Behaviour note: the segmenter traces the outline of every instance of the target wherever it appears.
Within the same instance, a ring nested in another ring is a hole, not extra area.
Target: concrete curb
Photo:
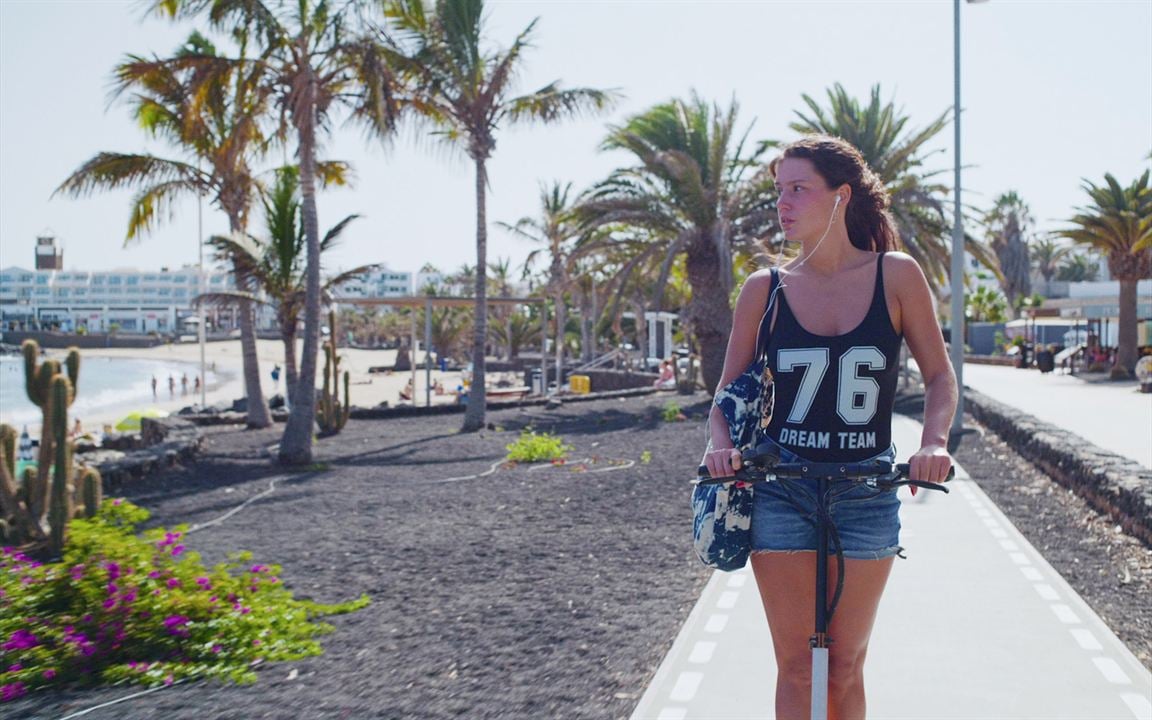
[[[993,431],[1024,457],[1036,465],[1058,482],[1086,499],[1093,507],[1115,519],[1125,531],[1152,547],[1152,471],[1136,462],[1103,449],[1075,434],[1039,420],[1034,417],[993,399],[969,387],[965,387],[966,410],[976,419]]]

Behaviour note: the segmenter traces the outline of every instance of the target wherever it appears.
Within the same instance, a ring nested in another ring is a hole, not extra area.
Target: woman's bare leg
[[[776,720],[806,720],[810,717],[811,651],[808,644],[815,624],[815,556],[813,552],[792,553],[754,553],[751,561],[772,635],[778,670],[776,701]],[[846,560],[846,581],[841,599],[829,627],[829,635],[832,641],[829,654],[829,716],[831,720],[864,720],[866,707],[863,680],[863,666],[880,599],[892,566],[892,557],[882,560]],[[829,558],[829,600],[835,589],[838,567],[834,558]]]

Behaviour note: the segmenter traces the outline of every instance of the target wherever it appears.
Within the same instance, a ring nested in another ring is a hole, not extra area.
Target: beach
[[[106,425],[113,425],[131,411],[152,408],[174,414],[183,408],[200,403],[200,393],[193,390],[200,361],[200,346],[196,343],[175,343],[148,348],[106,348],[82,350],[79,396],[85,395],[83,359],[114,358],[152,360],[190,368],[187,394],[183,392],[178,375],[174,392],[169,391],[167,377],[157,377],[156,397],[131,404],[113,402],[86,409],[83,414],[71,413],[72,421],[79,419],[86,431],[100,430]],[[350,402],[355,407],[375,407],[386,401],[391,407],[403,403],[399,395],[413,376],[412,372],[368,372],[373,367],[391,368],[396,362],[397,350],[340,348],[340,372],[347,370],[350,375]],[[205,360],[209,380],[205,393],[207,406],[228,407],[237,399],[245,396],[240,339],[206,343]],[[267,397],[284,393],[284,345],[278,340],[257,340],[257,346],[263,395]],[[450,404],[455,402],[453,392],[462,381],[462,372],[433,370],[430,377],[433,387],[439,382],[444,389],[443,395],[431,394],[431,404]],[[414,373],[415,404],[425,405],[426,372],[421,368]],[[324,356],[321,352],[318,362],[316,388],[323,387]],[[276,364],[282,368],[279,383],[272,382],[271,373]],[[37,436],[40,430],[35,423],[28,423],[29,432]],[[489,373],[489,385],[494,384],[500,374]],[[50,351],[50,356],[63,358],[63,351]],[[521,379],[507,375],[514,385],[521,385]],[[302,354],[302,340],[297,346],[298,363]],[[424,353],[418,352],[415,361],[423,363]]]

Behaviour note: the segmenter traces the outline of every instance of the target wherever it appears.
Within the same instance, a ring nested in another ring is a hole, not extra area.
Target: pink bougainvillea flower
[[[23,629],[19,629],[12,633],[8,641],[0,645],[0,649],[7,651],[28,649],[36,647],[40,644],[39,641],[33,633]]]

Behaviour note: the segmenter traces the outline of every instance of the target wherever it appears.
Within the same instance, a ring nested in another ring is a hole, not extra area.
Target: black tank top
[[[872,301],[866,316],[856,328],[842,335],[823,336],[810,333],[798,323],[782,291],[777,294],[778,311],[767,349],[768,366],[774,378],[774,402],[767,435],[784,447],[809,460],[817,462],[848,462],[866,459],[886,450],[891,443],[891,420],[898,374],[898,360],[902,337],[892,325],[885,298],[883,279],[883,253],[878,258]]]

